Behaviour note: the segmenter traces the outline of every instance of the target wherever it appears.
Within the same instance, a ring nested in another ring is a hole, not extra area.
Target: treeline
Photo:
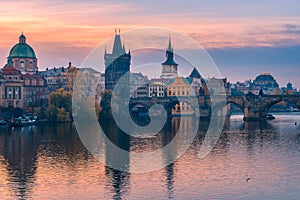
[[[49,121],[60,122],[71,122],[73,121],[72,112],[72,92],[66,91],[62,88],[61,88],[56,91],[51,92],[48,99],[48,107],[46,108],[42,107],[38,107],[34,109],[34,112],[36,116],[40,119],[45,119]],[[95,102],[95,115],[96,115],[98,119],[100,115],[104,117],[104,118],[108,118],[112,116],[110,104],[111,100],[111,91],[106,91],[100,95],[102,100],[100,104],[94,101],[94,99],[86,99],[84,100],[88,102],[86,103],[91,103]],[[84,110],[82,113],[83,113],[84,116]]]

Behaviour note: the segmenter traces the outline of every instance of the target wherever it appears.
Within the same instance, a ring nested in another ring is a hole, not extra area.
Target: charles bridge
[[[244,115],[244,120],[264,120],[270,108],[276,104],[283,101],[288,102],[292,104],[300,110],[300,95],[256,95],[249,93],[242,96],[229,96],[223,97],[223,101],[218,102],[218,100],[213,104],[211,102],[211,98],[208,96],[193,96],[195,97],[187,96],[182,96],[178,97],[174,96],[160,97],[155,97],[131,98],[129,104],[130,110],[138,106],[143,108],[148,111],[152,105],[161,104],[165,109],[167,113],[168,117],[171,117],[172,109],[175,105],[179,103],[179,99],[184,102],[186,102],[196,111],[195,106],[198,106],[199,110],[198,116],[203,117],[209,118],[212,111],[213,110],[221,110],[227,105],[231,103],[236,105],[243,111]],[[212,110],[212,104],[214,105]]]

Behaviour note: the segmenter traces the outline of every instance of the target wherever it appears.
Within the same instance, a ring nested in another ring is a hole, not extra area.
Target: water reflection
[[[299,147],[300,143],[300,127],[294,125],[295,120],[300,120],[300,115],[293,118],[284,118],[269,122],[244,122],[238,118],[226,119],[223,133],[211,153],[204,160],[198,157],[200,148],[209,126],[209,122],[201,119],[198,133],[190,148],[180,159],[160,170],[154,172],[136,175],[112,169],[100,163],[92,157],[82,144],[73,124],[50,124],[46,123],[41,125],[14,129],[0,128],[0,189],[1,199],[123,199],[183,199],[187,197],[194,199],[273,199],[273,194],[280,199],[288,199],[299,194],[297,186],[300,173],[298,169],[300,157]],[[180,118],[174,118],[168,122],[160,133],[153,137],[145,138],[132,138],[117,128],[113,121],[105,121],[102,127],[107,136],[114,144],[127,151],[122,160],[115,159],[113,152],[109,147],[105,145],[105,163],[117,162],[125,168],[130,168],[130,153],[135,152],[146,152],[166,146],[172,141],[181,127],[185,132],[180,140],[188,140],[189,129],[194,123],[193,118],[185,117],[180,122]],[[171,147],[163,152],[161,162],[168,163],[177,156],[180,144],[172,143]],[[246,184],[245,180],[248,175],[252,180]]]
[[[123,159],[116,159],[116,155],[115,155],[113,150],[110,145],[106,145],[106,150],[105,154],[106,164],[109,165],[119,166],[124,169],[130,167],[130,136],[125,133],[117,127],[116,123],[112,120],[104,120],[100,122],[104,132],[111,142],[112,142],[120,148],[126,151],[122,158]],[[130,174],[127,172],[116,170],[106,166],[105,168],[105,172],[107,179],[106,185],[110,191],[109,193],[112,194],[112,198],[117,200],[122,199],[122,195],[127,192],[130,178]]]
[[[6,161],[7,167],[8,179],[11,184],[12,189],[18,198],[23,199],[29,194],[31,193],[32,187],[35,181],[36,166],[37,154],[38,139],[35,133],[37,127],[33,126],[31,127],[25,127],[13,129],[12,130],[8,129],[2,130],[1,139],[0,153]]]

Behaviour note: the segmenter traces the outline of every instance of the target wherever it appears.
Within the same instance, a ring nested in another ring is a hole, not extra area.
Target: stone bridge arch
[[[263,118],[267,115],[270,109],[275,105],[283,101],[283,100],[282,96],[274,97],[276,96],[272,97],[274,98],[262,97],[263,100],[261,102],[260,108],[261,107],[260,111],[260,115],[262,115],[259,117]]]
[[[181,103],[179,102],[183,102],[190,106],[191,110],[195,111],[194,112],[195,115],[198,109],[199,110],[200,109],[199,105],[199,101],[198,101],[197,97],[193,96],[184,96],[182,97],[173,97],[169,99],[169,101],[164,102],[163,105],[167,112],[169,118],[172,114],[172,109],[177,105]],[[197,113],[200,117],[200,112]]]
[[[231,104],[233,104],[240,108],[243,113],[245,112],[244,110],[245,108],[243,96],[239,96],[235,97],[227,97],[227,100],[226,105]]]
[[[294,95],[273,95],[269,96],[266,96],[262,97],[264,100],[261,106],[261,115],[264,116],[266,115],[273,106],[281,102],[287,102],[294,105],[299,109],[300,109],[300,96]],[[270,99],[265,99],[268,98]]]

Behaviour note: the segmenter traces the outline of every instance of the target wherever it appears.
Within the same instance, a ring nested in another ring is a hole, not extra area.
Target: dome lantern
[[[23,35],[23,31],[19,38],[19,43],[26,43],[26,37]]]

